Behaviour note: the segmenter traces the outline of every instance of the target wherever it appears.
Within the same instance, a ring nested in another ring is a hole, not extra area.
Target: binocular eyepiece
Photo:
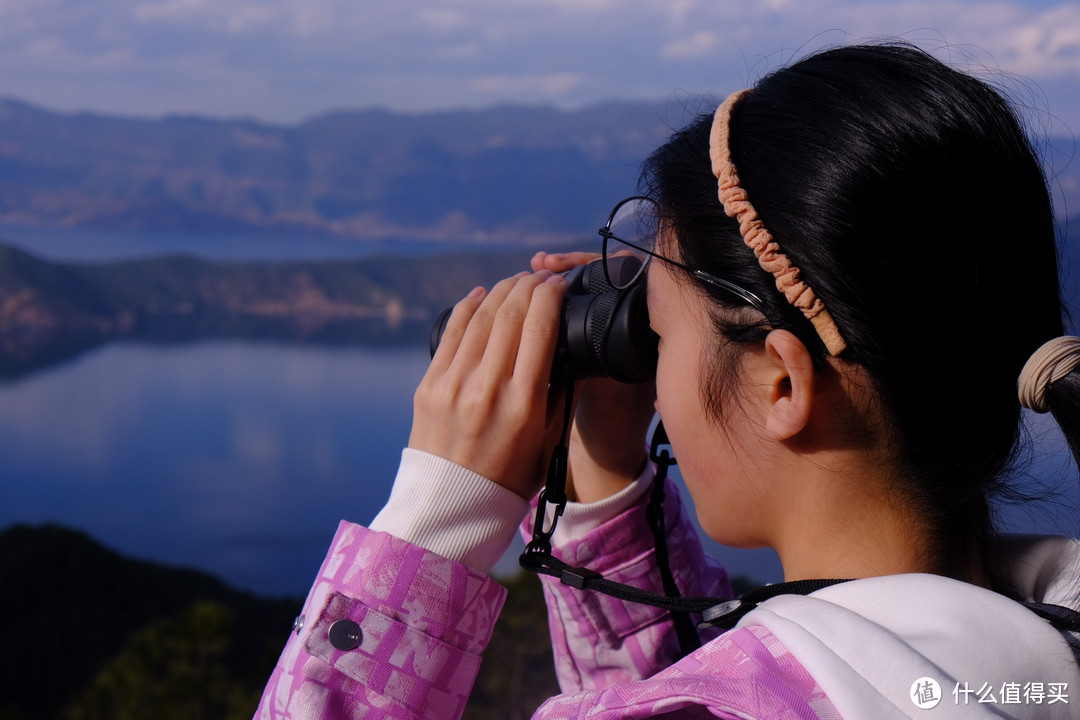
[[[645,281],[641,279],[621,289],[608,282],[608,275],[619,285],[635,277],[641,264],[640,258],[628,255],[607,258],[607,273],[602,261],[595,261],[563,273],[567,286],[552,373],[552,381],[572,381],[600,377],[609,377],[621,382],[634,383],[655,378],[658,338],[649,326]],[[430,350],[433,357],[453,308],[446,308],[437,318],[431,333]]]

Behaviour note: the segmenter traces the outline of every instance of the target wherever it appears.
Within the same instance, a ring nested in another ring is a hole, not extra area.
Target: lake
[[[340,518],[368,523],[385,502],[410,429],[412,393],[429,363],[426,347],[351,348],[223,341],[175,345],[117,342],[0,386],[0,464],[6,481],[0,485],[0,524],[53,522],[83,530],[116,550],[135,557],[207,570],[235,585],[262,594],[304,595]],[[731,569],[765,580],[779,579],[779,567],[770,551],[728,551]],[[518,542],[499,565],[498,572],[515,572]]]
[[[207,570],[236,586],[264,594],[304,595],[340,518],[368,523],[387,498],[411,421],[411,396],[429,361],[425,347],[349,348],[215,340],[176,345],[118,342],[0,386],[0,462],[5,480],[0,486],[0,528],[16,522],[53,522],[81,529],[127,555]],[[1069,503],[1027,507],[1007,514],[1012,527],[1025,530],[1048,525],[1070,528],[1077,497],[1075,474],[1052,422],[1034,419],[1041,446],[1050,451],[1040,466],[1043,477],[1062,480]],[[734,572],[768,583],[782,578],[773,552],[725,549],[710,541],[707,545]],[[519,544],[500,563],[499,572],[513,572]]]
[[[115,342],[68,356],[0,384],[0,524],[53,522],[83,530],[126,555],[207,570],[238,587],[264,594],[304,595],[340,519],[368,523],[386,500],[411,423],[411,395],[429,363],[426,346],[381,347],[315,345],[219,340],[170,343]],[[1064,493],[1057,500],[1004,511],[1008,527],[1025,532],[1039,528],[1076,533],[1080,492],[1075,469],[1052,419],[1029,417],[1041,456],[1032,473]],[[122,236],[114,245],[95,245],[91,235],[53,232],[51,244],[34,235],[10,235],[20,245],[53,257],[92,259],[141,255],[159,239]],[[769,550],[733,550],[707,540],[708,548],[735,573],[766,583],[782,579],[776,555]],[[245,256],[242,243],[216,253],[199,251],[206,238],[175,236],[169,249],[224,258]],[[278,249],[283,257],[315,257],[335,254],[306,238],[285,238]],[[513,572],[519,544],[499,563],[499,572]]]
[[[0,491],[0,524],[48,521],[83,529],[117,550],[140,557],[207,569],[236,585],[265,593],[304,593],[339,518],[369,522],[387,496],[411,420],[411,393],[428,363],[422,348],[396,349],[323,348],[219,341],[176,346],[115,343],[60,366],[0,387],[0,466],[6,479]]]

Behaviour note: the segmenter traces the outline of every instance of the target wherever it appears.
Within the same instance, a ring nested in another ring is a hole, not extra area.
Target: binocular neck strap
[[[686,599],[682,597],[670,568],[664,512],[665,487],[668,469],[677,462],[670,451],[662,421],[657,424],[650,447],[650,459],[657,467],[646,512],[647,520],[653,535],[664,595],[648,592],[638,588],[609,580],[589,569],[572,567],[552,555],[551,538],[567,502],[566,485],[568,462],[567,445],[572,414],[573,386],[568,383],[564,424],[561,443],[553,451],[549,465],[546,483],[538,498],[532,539],[518,561],[525,570],[560,578],[563,583],[581,589],[592,589],[623,600],[662,608],[671,611],[682,652],[680,658],[700,646],[700,640],[688,613],[700,613],[726,600],[715,598]],[[548,525],[548,504],[554,505]]]
[[[657,423],[650,445],[650,459],[657,467],[646,512],[647,521],[653,534],[657,561],[665,594],[654,593],[604,578],[601,574],[584,567],[574,567],[552,555],[551,538],[567,503],[566,486],[568,463],[568,441],[573,412],[573,383],[567,382],[564,424],[560,443],[553,451],[544,488],[539,495],[532,539],[519,559],[520,566],[529,571],[559,578],[562,583],[581,590],[593,590],[621,600],[657,607],[670,612],[679,642],[681,658],[701,646],[700,640],[689,614],[701,614],[700,628],[715,627],[729,630],[744,616],[764,601],[782,594],[806,595],[829,586],[849,581],[849,579],[811,579],[777,583],[753,589],[736,598],[697,597],[687,598],[681,595],[670,568],[664,512],[665,487],[668,470],[675,462],[662,421]],[[1024,601],[1026,607],[1061,631],[1080,632],[1080,614],[1070,608]],[[550,524],[547,528],[547,504],[554,505]]]
[[[519,563],[523,568],[533,570],[526,562],[526,557],[534,555],[551,557],[551,545],[550,540],[567,503],[566,486],[568,467],[568,449],[569,435],[573,417],[574,383],[567,380],[565,391],[564,421],[559,444],[554,448],[549,462],[545,486],[538,496],[532,539],[519,559]],[[549,504],[553,506],[553,510],[550,527],[547,527],[547,508]]]
[[[519,564],[526,570],[559,578],[562,583],[583,590],[593,590],[622,600],[661,608],[671,613],[682,657],[700,647],[701,640],[689,615],[700,614],[703,620],[701,627],[732,628],[740,618],[766,599],[781,594],[806,594],[844,580],[810,580],[776,584],[753,590],[736,599],[711,597],[687,598],[681,595],[670,568],[664,507],[667,474],[669,467],[676,464],[662,422],[657,423],[650,445],[650,459],[657,467],[650,494],[646,516],[654,541],[664,594],[655,593],[604,578],[601,574],[584,567],[574,567],[552,555],[551,538],[567,502],[566,485],[568,462],[567,445],[572,414],[573,386],[568,382],[565,416],[561,442],[552,453],[545,486],[538,497],[533,536],[520,557]],[[548,504],[554,506],[548,526]]]

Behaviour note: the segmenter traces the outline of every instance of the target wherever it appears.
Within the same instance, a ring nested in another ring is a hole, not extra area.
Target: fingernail
[[[536,272],[535,275],[546,280],[549,276],[553,275],[552,271],[545,269],[541,269]]]
[[[514,275],[514,278],[520,278],[525,277],[531,274],[531,272],[527,270],[524,270]]]
[[[477,286],[468,294],[467,298],[472,299],[478,298],[485,293],[485,289],[481,286]]]
[[[566,259],[566,255],[561,253],[552,254],[546,257],[553,259],[557,261],[562,261]]]
[[[565,282],[564,276],[557,274],[552,274],[551,276],[545,279],[544,283],[553,283],[558,284]]]

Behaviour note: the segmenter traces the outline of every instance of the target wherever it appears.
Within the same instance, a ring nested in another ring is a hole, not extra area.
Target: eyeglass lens
[[[608,228],[610,235],[606,238],[604,259],[609,281],[617,288],[622,289],[634,283],[644,270],[651,258],[649,252],[654,251],[658,230],[657,210],[654,202],[645,198],[632,198],[619,205],[613,213]],[[608,259],[627,255],[635,257],[640,261],[640,266],[636,266],[632,263],[612,263]]]

